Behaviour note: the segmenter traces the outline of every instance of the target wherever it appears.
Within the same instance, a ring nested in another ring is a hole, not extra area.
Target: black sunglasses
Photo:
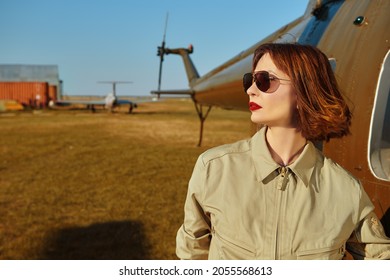
[[[243,79],[243,84],[245,92],[251,87],[254,82],[255,82],[258,89],[263,92],[267,93],[271,93],[275,92],[278,88],[280,84],[280,80],[286,81],[290,81],[291,80],[277,78],[266,71],[259,71],[252,74],[253,73],[248,73],[244,74]]]

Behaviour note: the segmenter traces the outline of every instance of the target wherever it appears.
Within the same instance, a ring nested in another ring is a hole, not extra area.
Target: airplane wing
[[[65,106],[80,105],[85,106],[93,111],[95,111],[95,106],[101,106],[107,109],[112,109],[116,100],[115,96],[111,93],[110,93],[103,99],[83,99],[75,100],[77,99],[63,100],[65,99],[61,100],[54,101],[51,106],[53,105],[56,106],[60,107]],[[135,107],[131,104],[130,105],[131,107]]]
[[[61,106],[74,105],[106,105],[106,104],[105,100],[58,100],[54,102],[56,106],[57,105]]]
[[[123,99],[116,99],[115,104],[116,105],[124,105],[122,104],[134,105],[136,108],[137,106],[137,104],[144,103],[156,102],[157,100],[156,98],[135,96],[134,99],[135,100]]]
[[[116,104],[132,104],[134,103],[128,100],[116,100]]]
[[[129,105],[129,113],[131,113],[133,109],[138,107],[138,104],[143,103],[147,103],[156,102],[158,101],[157,98],[152,98],[148,97],[144,98],[136,97],[136,99],[135,101],[131,101],[126,99],[116,99],[114,103],[114,106]]]
[[[192,95],[196,92],[190,89],[176,89],[174,90],[152,90],[151,93],[154,94],[174,94],[183,95],[181,94],[188,95]]]
[[[129,105],[129,113],[131,113],[134,108],[137,108],[139,103],[153,102],[157,99],[148,97],[149,98],[144,99],[137,97],[136,101],[132,101],[127,99],[119,99],[110,92],[105,99],[91,100],[58,100],[54,102],[51,106],[60,106],[83,105],[89,108],[93,111],[95,111],[95,106],[104,106],[106,109],[113,110],[115,107],[123,105]]]
[[[181,95],[194,95],[195,91],[190,89],[185,89],[183,90],[163,90],[151,91],[151,94],[158,94],[156,95],[164,94]]]

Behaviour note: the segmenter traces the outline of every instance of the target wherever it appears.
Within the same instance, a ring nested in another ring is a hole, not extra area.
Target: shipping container
[[[14,64],[0,64],[0,82],[46,82],[50,85],[56,86],[56,99],[61,98],[62,82],[59,78],[59,73],[57,65],[36,65]]]
[[[25,107],[37,108],[41,108],[46,107],[50,99],[49,90],[49,86],[47,82],[0,82],[0,100],[14,100],[20,103]],[[52,91],[57,92],[53,88]]]

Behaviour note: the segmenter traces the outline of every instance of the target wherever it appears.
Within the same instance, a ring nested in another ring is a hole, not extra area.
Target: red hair
[[[297,95],[298,114],[298,128],[306,139],[313,141],[327,141],[331,138],[340,138],[350,133],[349,129],[351,122],[351,113],[346,103],[339,90],[337,82],[327,56],[317,48],[309,45],[304,45],[284,43],[268,43],[259,46],[255,51],[253,61],[253,71],[256,67],[258,62],[263,55],[268,53],[276,66],[279,69],[289,76],[293,87]]]

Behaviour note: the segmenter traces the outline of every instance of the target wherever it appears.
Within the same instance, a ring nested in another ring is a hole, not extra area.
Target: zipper
[[[288,168],[284,166],[283,165],[280,169],[280,178],[278,178],[277,189],[281,191],[277,191],[276,215],[277,220],[276,222],[275,235],[274,260],[279,259],[280,255],[279,249],[280,245],[279,238],[280,240],[280,219],[281,219],[280,215],[282,206],[282,202],[283,194],[287,184],[288,180],[287,181],[288,175]]]
[[[281,178],[279,178],[277,186],[278,191],[279,190],[284,190],[287,184],[288,170],[288,168],[284,166],[283,166],[281,167],[280,168],[280,174]]]

